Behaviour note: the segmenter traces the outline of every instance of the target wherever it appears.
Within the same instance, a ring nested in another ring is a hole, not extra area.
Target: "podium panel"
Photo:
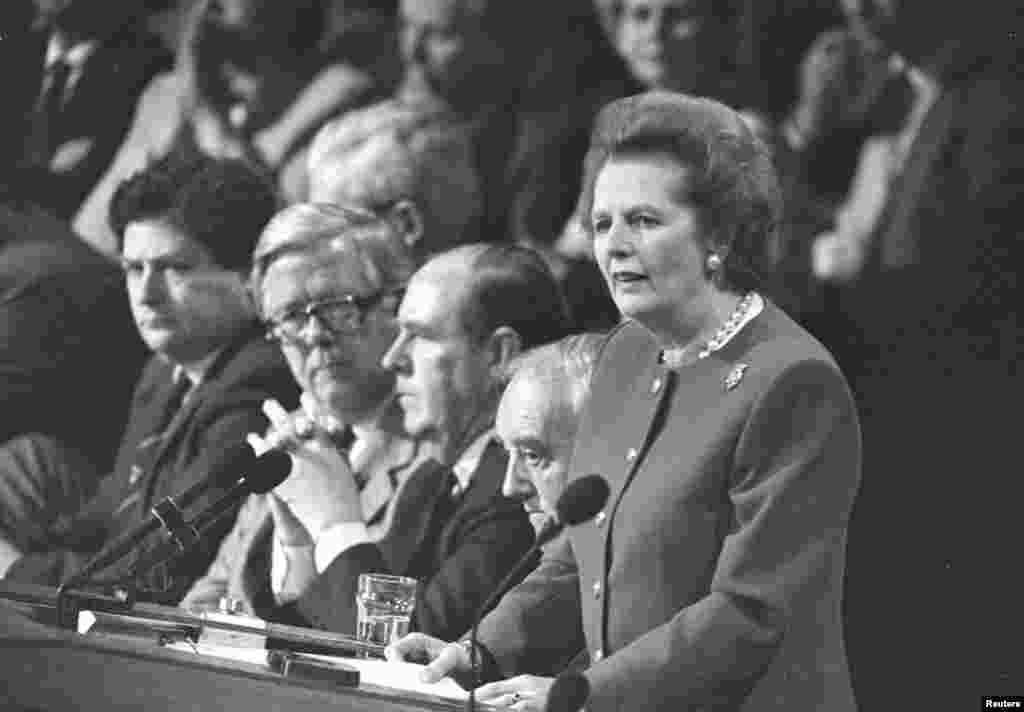
[[[295,679],[259,665],[168,649],[154,641],[116,637],[82,635],[38,622],[22,601],[12,605],[0,586],[0,708],[6,712],[74,712],[98,710],[249,712],[413,712],[425,711],[453,712],[462,708],[460,702],[366,684],[355,687],[339,687],[328,681]]]

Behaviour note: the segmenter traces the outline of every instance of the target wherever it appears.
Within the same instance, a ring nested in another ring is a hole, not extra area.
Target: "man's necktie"
[[[170,427],[181,409],[192,384],[185,374],[179,371],[164,404],[161,416],[156,422],[153,432],[140,440],[137,446],[134,461],[130,468],[128,482],[129,490],[117,509],[118,514],[140,500],[144,475],[152,470],[156,463],[156,458],[164,441],[170,432]]]
[[[27,142],[28,155],[32,165],[47,167],[57,147],[56,134],[56,126],[73,67],[63,58],[59,58],[47,68],[43,88],[32,116],[32,124]]]

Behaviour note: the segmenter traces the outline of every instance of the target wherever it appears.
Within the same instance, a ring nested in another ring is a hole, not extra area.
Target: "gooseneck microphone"
[[[279,450],[270,450],[255,459],[253,464],[224,495],[197,514],[186,525],[194,535],[185,540],[173,539],[158,546],[141,561],[137,563],[131,574],[130,579],[138,579],[156,567],[192,550],[205,538],[211,526],[237,503],[250,494],[265,494],[279,485],[290,475],[292,461],[287,453]]]
[[[164,498],[151,509],[151,513],[144,522],[118,535],[80,569],[74,573],[61,584],[60,590],[66,590],[86,582],[96,573],[111,565],[125,556],[150,534],[162,526],[185,546],[183,539],[193,540],[199,536],[194,527],[185,522],[182,512],[211,489],[234,483],[231,491],[235,491],[243,483],[249,483],[261,478],[267,478],[269,472],[278,472],[282,457],[288,465],[282,478],[286,477],[290,468],[290,460],[286,454],[278,451],[272,451],[258,458],[252,448],[246,444],[241,444],[225,450],[210,466],[208,476],[190,486],[182,493]],[[239,472],[248,474],[239,478]]]
[[[568,673],[557,676],[550,689],[544,712],[579,712],[587,701],[590,693],[590,687],[588,679],[580,673]]]
[[[477,652],[478,625],[485,614],[523,574],[537,552],[543,546],[557,536],[567,525],[574,526],[592,519],[605,505],[610,494],[609,486],[604,478],[595,473],[577,479],[568,484],[556,503],[554,515],[548,517],[535,538],[535,542],[486,600],[478,610],[471,630],[470,645],[472,684],[467,702],[467,710],[475,712],[475,688],[480,685]]]

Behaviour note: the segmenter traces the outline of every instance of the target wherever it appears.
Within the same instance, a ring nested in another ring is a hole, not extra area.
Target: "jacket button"
[[[596,526],[600,528],[604,525],[607,515],[603,509],[602,511],[598,512],[595,518],[595,522]]]
[[[604,655],[603,650],[599,648],[594,651],[592,657],[594,663],[599,662],[603,659]]]
[[[651,384],[650,391],[652,395],[657,394],[660,390],[663,384],[662,378],[658,377],[653,380]]]
[[[632,462],[637,459],[638,454],[637,449],[630,447],[626,454],[626,458],[627,462]]]
[[[602,591],[602,585],[600,581],[595,581],[592,586],[593,594],[596,599],[600,599]]]

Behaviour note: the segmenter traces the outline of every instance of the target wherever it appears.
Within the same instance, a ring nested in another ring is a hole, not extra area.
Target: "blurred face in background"
[[[260,285],[262,313],[271,325],[281,325],[276,334],[295,379],[303,389],[344,422],[360,420],[392,396],[394,376],[380,366],[380,359],[396,334],[394,315],[398,298],[395,294],[381,295],[366,278],[359,259],[352,251],[334,251],[326,248],[312,253],[304,252],[283,255],[270,264]],[[359,304],[348,303],[354,296]]]
[[[127,224],[124,234],[122,260],[132,312],[143,341],[155,352],[166,356],[175,362],[187,364],[200,360],[228,343],[241,328],[253,318],[254,312],[240,273],[220,267],[207,249],[175,227],[161,220],[142,220]]]
[[[623,0],[618,27],[618,48],[635,78],[651,88],[664,88],[690,92],[700,83],[709,83],[699,75],[705,72],[717,72],[717,60],[713,59],[722,48],[712,46],[710,29],[714,23],[707,8],[710,0]]]
[[[494,39],[488,36],[477,15],[466,8],[467,0],[402,0],[400,16],[400,47],[406,70],[406,83],[457,105],[481,83],[481,77],[495,78],[491,72],[501,66],[503,55]],[[509,0],[485,0],[491,2]]]

